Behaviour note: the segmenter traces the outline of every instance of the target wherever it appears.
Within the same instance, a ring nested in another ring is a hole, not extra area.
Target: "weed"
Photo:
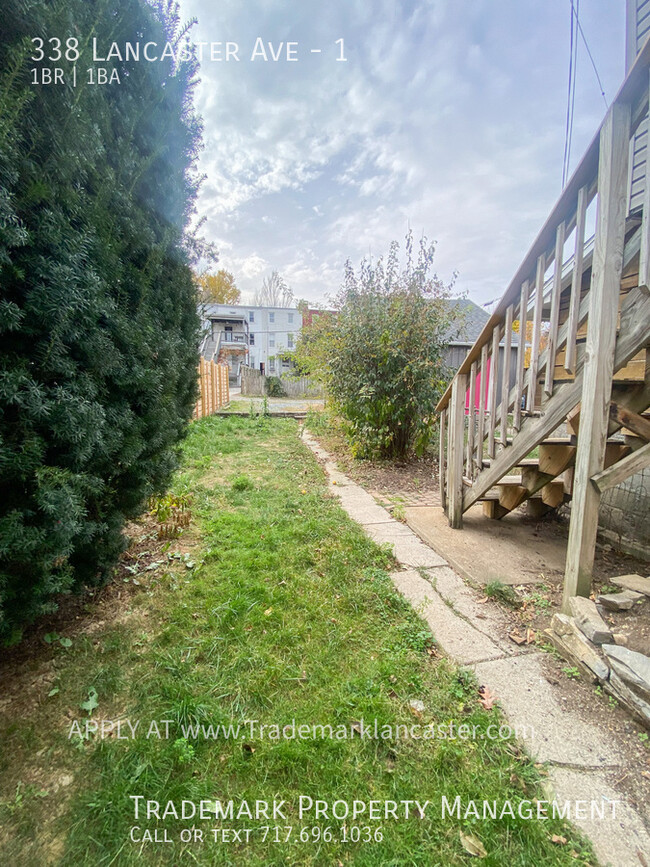
[[[566,666],[568,667],[563,667],[563,671],[569,679],[580,679],[581,675],[579,669],[574,666],[570,666],[572,667]]]
[[[521,608],[521,600],[511,586],[504,584],[498,580],[494,580],[485,585],[484,592],[486,596],[493,598],[512,608]]]
[[[195,749],[193,745],[188,742],[186,738],[182,737],[175,740],[173,744],[173,749],[176,759],[179,764],[186,764],[192,762],[195,757]]]
[[[241,492],[252,489],[254,485],[251,479],[246,475],[242,474],[234,478],[232,482],[232,489],[235,491]]]
[[[44,635],[44,641],[48,644],[52,644],[57,643],[61,646],[67,649],[72,646],[72,640],[69,638],[60,636],[57,632],[52,632]]]
[[[393,507],[392,512],[392,516],[398,521],[405,523],[406,521],[405,507],[402,503],[398,503]]]

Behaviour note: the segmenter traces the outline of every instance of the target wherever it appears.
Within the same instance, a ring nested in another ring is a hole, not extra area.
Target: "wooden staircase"
[[[571,439],[551,438],[539,444],[539,458],[525,458],[495,485],[479,498],[483,505],[483,512],[489,518],[500,519],[526,502],[530,516],[540,517],[571,499],[573,488],[573,472],[577,447]],[[617,440],[609,440],[606,448],[605,469],[611,466],[631,452],[631,447]],[[466,489],[472,487],[472,480],[464,478]]]
[[[498,520],[525,503],[536,516],[573,498],[565,587],[566,595],[589,594],[600,492],[626,471],[635,472],[650,462],[650,447],[641,435],[635,452],[618,432],[627,419],[644,431],[642,414],[650,404],[650,159],[646,163],[646,182],[642,208],[631,213],[628,156],[638,128],[648,117],[650,68],[650,40],[636,60],[597,134],[485,327],[437,406],[440,416],[440,471],[442,502],[452,527],[461,528],[463,513],[480,501],[487,516]],[[593,237],[587,237],[590,221],[596,225]]]

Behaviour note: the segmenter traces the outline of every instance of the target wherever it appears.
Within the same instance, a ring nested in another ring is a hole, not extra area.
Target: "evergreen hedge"
[[[173,2],[85,0],[18,0],[4,5],[0,49],[0,641],[17,641],[23,624],[56,608],[56,595],[103,581],[123,547],[123,523],[140,512],[149,496],[164,489],[176,464],[176,446],[185,432],[195,397],[199,321],[189,262],[187,227],[197,187],[194,168],[202,130],[191,105],[196,60],[152,62],[112,60],[104,66],[117,70],[122,83],[100,86],[85,82],[93,35],[103,44],[184,39]],[[35,86],[30,83],[33,67],[57,65],[70,72],[72,63],[34,63],[32,37],[52,38],[78,37],[82,51],[76,84]]]

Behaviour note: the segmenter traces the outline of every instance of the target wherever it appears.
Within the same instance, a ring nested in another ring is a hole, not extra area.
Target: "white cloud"
[[[206,144],[200,167],[208,176],[199,200],[199,212],[207,217],[206,231],[244,291],[252,293],[268,270],[279,269],[299,296],[318,298],[339,288],[344,260],[382,253],[392,238],[402,238],[408,225],[438,240],[437,265],[443,277],[459,269],[459,286],[481,301],[502,293],[559,191],[563,144],[568,54],[569,3],[541,4],[536,0],[472,0],[471,4],[443,0],[332,0],[327,4],[251,0],[247,3],[183,0],[184,11],[201,19],[196,39],[234,40],[250,47],[257,35],[274,40],[298,40],[302,48],[322,47],[322,55],[304,55],[297,64],[204,64],[198,102],[205,122]],[[623,74],[623,11],[604,0],[583,4],[582,23],[611,98]],[[602,117],[603,105],[584,51],[580,55],[573,157],[585,148]],[[348,63],[336,63],[339,37],[344,37]]]

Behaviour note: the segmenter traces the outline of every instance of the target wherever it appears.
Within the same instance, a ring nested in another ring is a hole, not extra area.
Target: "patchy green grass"
[[[212,418],[196,422],[184,447],[184,467],[175,480],[174,496],[191,498],[194,523],[177,544],[159,542],[162,565],[133,575],[139,584],[121,612],[97,620],[97,627],[74,636],[70,647],[51,642],[53,674],[31,685],[27,712],[3,724],[0,796],[1,844],[6,864],[147,865],[462,865],[485,847],[485,865],[573,865],[589,861],[589,850],[566,822],[508,817],[484,820],[441,816],[441,798],[498,802],[543,798],[539,772],[512,740],[445,738],[362,738],[362,725],[377,726],[466,724],[480,735],[500,719],[497,711],[482,708],[475,680],[440,657],[426,625],[395,591],[388,574],[390,556],[371,542],[329,494],[321,468],[298,439],[296,422],[263,418]],[[161,802],[225,802],[285,800],[286,820],[135,819],[131,795]],[[333,802],[431,801],[422,819],[411,805],[410,815],[380,821],[332,817]],[[345,738],[276,738],[273,726],[289,726],[328,726],[350,734]],[[121,737],[84,736],[84,720],[139,720],[134,738],[124,722]],[[298,816],[300,796],[329,802],[329,817]],[[196,737],[202,726],[241,726],[238,738]],[[212,828],[240,831],[243,842],[214,842]],[[172,842],[138,843],[129,840],[133,826],[138,840],[146,829]],[[204,842],[182,842],[181,830],[203,830]],[[567,844],[553,844],[553,834],[567,838]]]

